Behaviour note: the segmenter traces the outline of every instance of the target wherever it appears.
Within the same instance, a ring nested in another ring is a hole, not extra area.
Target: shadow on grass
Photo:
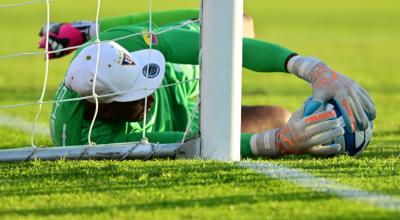
[[[232,184],[239,185],[237,182],[238,178],[233,177],[236,175],[231,175],[232,179],[231,181],[220,180],[209,177],[193,179],[189,174],[186,178],[181,178],[173,180],[164,179],[154,180],[150,180],[147,182],[140,180],[141,177],[137,178],[133,178],[129,181],[120,181],[112,183],[106,181],[102,182],[101,180],[95,180],[85,183],[76,184],[67,186],[62,185],[62,183],[55,186],[36,186],[32,188],[23,188],[21,189],[17,187],[13,188],[12,186],[6,187],[10,189],[2,190],[0,191],[1,197],[22,196],[56,195],[57,194],[77,194],[82,192],[89,193],[97,193],[108,192],[110,193],[128,191],[161,190],[179,187],[204,187],[223,184]],[[241,180],[240,185],[250,185],[256,181],[261,181],[257,178],[250,178],[246,180]],[[266,185],[270,179],[264,179],[263,181]],[[68,182],[77,181],[69,178]],[[37,181],[29,181],[32,183],[37,183]],[[94,178],[90,176],[87,178],[91,179]]]
[[[121,211],[132,211],[136,210],[145,211],[152,211],[160,209],[174,209],[178,208],[203,207],[212,208],[220,206],[229,205],[252,204],[264,202],[271,202],[298,201],[325,200],[328,198],[333,197],[323,194],[297,193],[281,193],[277,194],[240,195],[232,196],[224,196],[193,199],[194,198],[171,200],[165,200],[157,199],[151,202],[143,203],[112,205],[85,206],[63,207],[60,203],[60,207],[54,208],[21,209],[16,209],[0,210],[0,217],[10,215],[17,215],[24,216],[28,215],[41,216],[46,216],[50,215],[55,216],[60,216],[68,214],[79,215],[89,215],[98,214],[104,212],[111,212],[116,210]]]
[[[361,158],[365,157],[373,159],[384,159],[396,157],[400,157],[400,140],[377,140],[372,142],[371,146],[368,146],[361,156]]]
[[[253,172],[231,165],[224,165],[220,163],[208,163],[206,167],[201,163],[195,164],[194,162],[191,166],[180,164],[144,162],[139,164],[133,165],[128,162],[121,164],[116,161],[107,161],[107,165],[100,167],[93,167],[96,163],[90,165],[82,164],[78,162],[67,162],[63,165],[55,162],[45,162],[37,168],[32,163],[16,164],[0,164],[0,183],[3,187],[0,191],[1,197],[14,196],[32,196],[39,195],[70,194],[82,192],[109,192],[129,190],[136,190],[155,189],[160,190],[179,186],[203,186],[219,184],[233,184],[238,185],[251,184],[265,177],[257,176]],[[73,181],[74,185],[66,185],[63,183],[71,183]],[[270,181],[269,179],[265,179],[263,182]],[[14,168],[19,171],[13,172]],[[43,165],[43,169],[39,168]]]

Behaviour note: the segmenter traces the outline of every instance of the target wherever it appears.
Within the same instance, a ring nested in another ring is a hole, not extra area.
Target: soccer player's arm
[[[101,41],[123,38],[115,41],[126,49],[131,52],[150,48],[149,43],[152,42],[151,48],[158,50],[163,54],[167,62],[184,64],[198,65],[200,37],[199,33],[193,31],[181,29],[176,29],[158,34],[157,33],[166,29],[159,29],[155,27],[154,30],[156,34],[152,36],[150,41],[150,35],[146,33],[148,31],[144,26],[127,26],[115,29],[111,29],[100,34]]]
[[[195,9],[180,9],[178,10],[169,10],[157,11],[153,12],[151,18],[154,23],[160,26],[162,26],[166,24],[173,23],[186,20],[199,19],[199,10]],[[117,27],[121,26],[125,26],[149,21],[149,12],[144,12],[142,13],[136,13],[124,16],[120,16],[108,18],[101,19],[99,22],[101,31],[104,31],[108,29]]]
[[[161,31],[168,29],[168,27],[161,28],[154,28],[155,34],[152,38],[152,48],[161,51],[168,62],[184,64],[191,64],[195,65],[199,63],[200,43],[200,34],[194,31],[183,29],[175,29],[159,33]],[[264,41],[248,38],[243,38],[243,67],[258,72],[287,72],[286,67],[286,63],[290,57],[297,55],[293,51],[278,45]],[[127,26],[120,29],[114,29],[101,33],[100,38],[102,40],[108,40],[126,36],[132,34],[137,33],[138,35],[116,41],[129,51],[135,51],[149,48],[148,42],[146,42],[145,37],[149,38],[151,37],[141,32],[146,32],[146,29],[134,26]]]
[[[243,38],[243,67],[258,72],[287,72],[286,64],[290,58],[296,55],[296,53],[279,45],[264,41],[248,38]],[[160,50],[165,56],[168,61],[175,63],[198,64],[200,48],[200,37],[199,33],[191,31],[178,29],[158,35],[160,42],[155,48]]]
[[[297,54],[291,50],[288,49],[276,44],[264,41],[248,38],[243,38],[243,67],[258,72],[288,72],[286,67],[289,59]]]

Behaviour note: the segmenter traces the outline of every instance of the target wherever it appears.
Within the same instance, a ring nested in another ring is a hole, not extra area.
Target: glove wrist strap
[[[310,57],[303,57],[298,55],[291,58],[290,58],[287,64],[287,69],[288,71],[309,82],[313,81],[312,80],[312,76],[310,76],[310,74],[314,67],[315,67],[320,64],[324,63],[320,60],[316,58]]]
[[[269,130],[265,132],[253,135],[251,138],[250,142],[251,150],[254,155],[263,156],[275,156],[279,155],[279,154],[276,148],[276,133],[279,129],[272,129],[274,130]]]
[[[96,22],[88,21],[78,21],[72,23],[73,27],[77,28],[85,37],[87,42],[89,40],[96,35]],[[100,30],[99,31],[100,33]]]

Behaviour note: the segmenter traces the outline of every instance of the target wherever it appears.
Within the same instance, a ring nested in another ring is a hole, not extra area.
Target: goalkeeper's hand
[[[293,154],[311,154],[321,156],[327,156],[334,155],[340,152],[340,145],[336,144],[328,145],[323,145],[330,142],[344,134],[344,130],[341,121],[337,118],[334,110],[320,112],[303,118],[303,108],[294,113],[286,125],[280,128],[254,135],[251,139],[251,147],[252,151],[255,155],[268,156],[275,156]]]
[[[66,49],[66,48],[78,46],[88,41],[91,37],[95,35],[95,22],[81,21],[80,22],[66,23],[50,23],[49,30],[49,37],[48,44],[49,56],[50,59],[54,58],[58,58],[68,54],[77,48]],[[42,37],[39,44],[39,48],[45,48],[46,44],[46,35],[47,27],[45,24],[40,31],[38,35]]]
[[[319,60],[315,58],[296,56],[290,59],[288,63],[288,71],[311,83],[313,90],[312,100],[305,105],[304,116],[310,115],[324,103],[333,99],[337,103],[340,110],[343,114],[343,119],[349,132],[355,132],[356,126],[361,130],[365,130],[369,125],[369,120],[374,120],[376,116],[376,112],[373,101],[365,90],[350,78],[335,71]]]

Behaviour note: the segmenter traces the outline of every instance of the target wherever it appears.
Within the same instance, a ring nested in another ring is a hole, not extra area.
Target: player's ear
[[[251,16],[244,12],[243,15],[243,37],[250,38],[255,38],[255,31],[253,18]]]

